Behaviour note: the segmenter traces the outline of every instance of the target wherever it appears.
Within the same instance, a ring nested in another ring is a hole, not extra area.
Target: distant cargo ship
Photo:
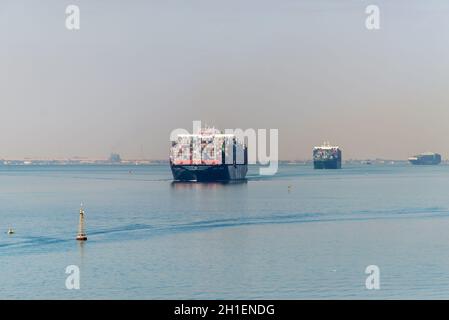
[[[214,128],[201,129],[197,134],[179,134],[174,142],[173,140],[170,150],[170,165],[174,180],[179,181],[221,181],[240,180],[245,179],[247,172],[248,159],[247,152],[247,147],[242,143],[238,141],[236,136],[232,134],[223,134],[218,130]]]
[[[437,165],[441,163],[441,155],[437,153],[427,152],[428,153],[423,153],[415,156],[408,159],[411,164],[416,165]]]
[[[314,169],[340,169],[342,160],[342,152],[338,146],[331,146],[327,141],[321,146],[314,147],[313,152],[313,157]]]

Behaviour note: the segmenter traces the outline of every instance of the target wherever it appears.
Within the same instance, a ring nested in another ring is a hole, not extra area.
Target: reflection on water
[[[216,182],[204,182],[176,181],[172,181],[171,184],[172,189],[179,190],[213,190],[220,189],[224,188],[228,186],[239,185],[239,186],[244,185],[246,186],[248,182],[246,178],[242,180],[236,180]]]
[[[77,241],[78,243],[78,248],[80,260],[80,262],[82,265],[84,261],[85,249],[85,241]]]

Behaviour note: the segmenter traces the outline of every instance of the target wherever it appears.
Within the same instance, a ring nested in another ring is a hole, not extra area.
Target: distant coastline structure
[[[110,157],[109,158],[109,162],[114,163],[121,163],[122,161],[122,160],[119,154],[115,153],[111,153]]]
[[[79,213],[80,214],[79,219],[78,233],[76,237],[76,240],[81,241],[85,241],[87,240],[87,236],[85,231],[84,220],[84,212],[82,204]]]

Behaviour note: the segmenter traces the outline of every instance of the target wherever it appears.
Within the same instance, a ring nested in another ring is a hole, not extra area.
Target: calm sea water
[[[415,167],[408,165],[373,165],[347,166],[337,171],[315,171],[308,165],[282,165],[277,176],[261,178],[257,176],[255,167],[251,169],[246,184],[212,184],[172,183],[169,167],[155,166],[0,166],[0,298],[101,299],[248,299],[274,299],[449,298],[449,166]],[[79,206],[82,201],[85,205],[88,240],[85,244],[75,241]],[[380,267],[380,290],[366,290],[365,285],[365,267],[374,264]],[[69,265],[79,265],[81,273],[81,290],[67,290],[65,268]],[[10,237],[4,232],[12,226],[17,233]]]

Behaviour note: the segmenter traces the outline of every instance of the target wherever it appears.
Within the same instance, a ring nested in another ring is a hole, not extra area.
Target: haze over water
[[[137,158],[166,159],[169,133],[176,128],[191,129],[193,119],[221,128],[279,129],[279,154],[281,159],[310,159],[310,149],[325,140],[342,147],[346,158],[370,158],[403,159],[420,152],[433,151],[449,157],[448,97],[449,69],[449,2],[441,0],[375,0],[380,10],[380,30],[372,31],[365,29],[366,7],[375,3],[367,0],[259,0],[127,1],[112,0],[102,1],[77,0],[80,10],[80,30],[71,32],[65,28],[65,10],[68,3],[57,0],[1,0],[0,5],[0,86],[5,89],[0,96],[0,143],[0,158],[61,158],[74,157],[105,158],[111,152],[120,153],[124,159]]]
[[[269,299],[348,298],[449,298],[449,202],[446,191],[449,187],[449,166],[418,167],[402,165],[350,165],[336,171],[317,171],[306,165],[282,165],[277,176],[260,178],[252,167],[247,182],[239,184],[214,184],[172,183],[168,166],[0,166],[1,231],[0,238],[0,298],[32,298],[70,299],[97,298],[187,299],[256,298]],[[65,267],[74,264],[81,268],[81,290],[65,289]],[[370,291],[365,288],[365,267],[378,264],[381,274],[381,289]],[[79,205],[84,202],[88,241],[81,244],[74,240],[77,229]],[[14,227],[16,234],[9,236],[5,233],[8,227]]]

